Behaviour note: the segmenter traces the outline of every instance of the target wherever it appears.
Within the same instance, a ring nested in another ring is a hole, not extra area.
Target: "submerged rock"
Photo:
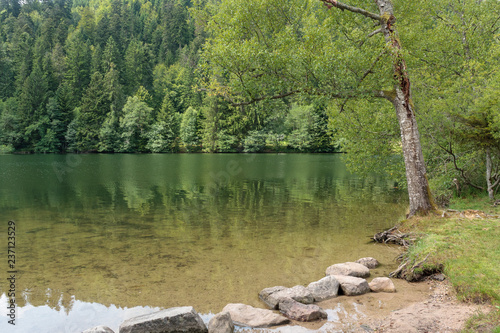
[[[351,262],[344,263],[336,264],[329,266],[326,270],[326,275],[340,275],[357,277],[361,278],[365,278],[370,276],[370,272],[368,268],[362,264]]]
[[[339,283],[335,277],[331,275],[325,277],[318,281],[313,282],[308,285],[306,289],[310,292],[313,297],[315,302],[317,302],[325,300],[336,297],[338,294],[339,287]]]
[[[378,267],[379,266],[379,262],[374,258],[370,257],[366,257],[355,260],[357,261],[355,262],[363,265],[370,269],[374,269]]]
[[[265,303],[272,309],[278,309],[279,300],[287,298],[291,298],[298,302],[306,304],[310,304],[314,302],[314,298],[311,293],[305,286],[298,285],[291,288],[287,288],[282,286],[267,288],[263,289],[259,294],[259,298]]]
[[[361,295],[370,292],[370,288],[367,281],[361,278],[350,276],[338,275],[333,276],[337,279],[340,284],[340,288],[343,294],[350,296]]]
[[[312,321],[327,318],[327,314],[323,309],[316,305],[312,304],[303,304],[294,300],[290,298],[280,299],[279,306],[279,311],[287,317],[294,320],[303,321]]]
[[[114,331],[110,328],[106,326],[100,325],[84,331],[81,333],[114,333]]]
[[[374,292],[396,292],[396,289],[392,280],[386,277],[377,277],[372,280],[369,284],[370,290]]]
[[[208,328],[208,332],[211,333],[233,333],[234,331],[234,325],[231,317],[229,312],[222,312],[217,314],[209,321]]]
[[[233,303],[225,306],[222,312],[229,312],[230,315],[234,323],[239,326],[245,326],[254,328],[258,328],[269,327],[289,323],[289,319],[281,315],[276,313],[271,310],[255,308],[251,306],[243,304],[237,303]]]
[[[163,310],[150,314],[140,316],[129,319],[123,322],[120,326],[119,333],[138,333],[155,332],[168,333],[173,332],[178,333],[182,332],[199,333],[206,333],[208,331],[203,321],[193,307],[188,306],[186,307],[176,307]]]

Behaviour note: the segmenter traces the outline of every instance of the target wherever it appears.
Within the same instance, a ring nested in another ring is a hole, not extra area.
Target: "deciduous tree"
[[[429,188],[411,92],[411,81],[405,58],[405,51],[398,35],[395,12],[392,1],[386,0],[366,1],[352,1],[348,4],[333,0],[323,0],[324,9],[320,8],[321,1],[273,0],[253,0],[249,1],[227,0],[218,5],[214,10],[213,17],[208,24],[208,30],[212,37],[208,39],[204,54],[210,79],[206,87],[231,100],[234,104],[246,105],[269,99],[276,99],[298,94],[317,95],[339,100],[341,106],[351,99],[383,99],[392,104],[400,128],[402,152],[404,158],[408,191],[410,202],[410,215],[429,212],[434,208]]]

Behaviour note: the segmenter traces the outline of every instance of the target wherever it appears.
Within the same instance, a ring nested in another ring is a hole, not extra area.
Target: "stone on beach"
[[[391,279],[386,277],[377,277],[372,280],[369,284],[371,291],[376,292],[396,292],[396,289]]]
[[[178,307],[162,310],[154,313],[131,318],[123,322],[120,326],[119,333],[136,333],[157,332],[166,333],[175,332],[206,333],[208,331],[203,321],[194,308],[190,306]]]
[[[310,304],[314,302],[314,298],[311,293],[306,287],[299,285],[289,288],[281,286],[266,288],[262,290],[259,294],[259,298],[265,303],[272,309],[278,309],[278,305],[280,300],[286,298],[291,298],[298,302],[306,304]]]
[[[340,275],[334,275],[340,284],[340,288],[343,294],[350,296],[361,295],[370,292],[370,288],[367,281],[364,279],[356,277]]]
[[[323,309],[318,306],[314,304],[310,304],[306,305],[296,301],[290,298],[280,299],[279,308],[280,312],[284,314],[288,318],[299,321],[312,321],[327,318],[327,314]]]
[[[366,257],[355,260],[357,261],[355,262],[363,265],[370,269],[374,269],[378,267],[379,266],[379,262],[374,258],[370,257]]]
[[[351,262],[344,263],[336,264],[329,266],[326,270],[326,275],[340,275],[357,277],[361,278],[365,278],[370,276],[370,272],[368,268],[362,264]]]
[[[314,299],[315,302],[319,302],[325,300],[336,297],[338,294],[339,287],[339,283],[335,277],[330,275],[323,278],[318,281],[312,282],[308,285],[306,289],[309,290]]]
[[[245,326],[255,328],[261,328],[274,326],[289,323],[289,319],[281,315],[276,313],[271,310],[255,308],[251,306],[243,304],[237,303],[232,303],[225,306],[222,312],[229,312],[232,319],[235,324],[239,326]]]
[[[211,333],[233,333],[234,331],[234,325],[231,317],[229,312],[222,312],[217,314],[211,319],[210,320],[208,326],[208,332]]]

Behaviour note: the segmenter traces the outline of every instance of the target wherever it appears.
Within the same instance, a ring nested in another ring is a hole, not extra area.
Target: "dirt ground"
[[[388,316],[382,319],[373,319],[367,318],[366,323],[353,332],[406,332],[410,333],[415,332],[435,332],[444,333],[459,332],[464,326],[466,321],[475,313],[479,311],[487,312],[489,307],[477,305],[461,303],[457,301],[453,290],[447,282],[422,282],[429,285],[429,294],[426,300],[413,303],[400,309],[392,311]]]
[[[442,282],[432,280],[416,283],[409,283],[404,280],[394,280],[397,289],[397,293],[371,293],[353,297],[343,296],[318,303],[328,314],[327,321],[308,323],[293,322],[292,325],[284,326],[268,330],[258,330],[261,332],[274,332],[293,333],[318,332],[331,333],[335,332],[352,333],[380,332],[387,333],[445,333],[458,332],[463,328],[465,323],[470,316],[479,311],[486,312],[490,309],[486,306],[461,303],[457,301],[453,289],[446,280]],[[256,332],[257,330],[241,330],[245,332]]]

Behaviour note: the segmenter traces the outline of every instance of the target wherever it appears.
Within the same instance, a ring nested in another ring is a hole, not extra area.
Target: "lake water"
[[[406,194],[394,188],[394,182],[374,176],[364,180],[347,172],[340,155],[331,154],[151,154],[137,155],[118,154],[110,155],[0,155],[0,236],[3,256],[0,260],[0,332],[78,332],[102,323],[116,330],[124,319],[163,308],[191,305],[202,314],[218,313],[227,303],[243,303],[263,307],[257,292],[266,287],[304,285],[321,278],[329,265],[371,255],[383,263],[379,273],[387,273],[397,266],[393,260],[397,250],[368,242],[371,235],[392,225],[404,216],[407,205]],[[11,219],[16,224],[16,329],[7,324],[7,256],[6,252],[7,224]]]

